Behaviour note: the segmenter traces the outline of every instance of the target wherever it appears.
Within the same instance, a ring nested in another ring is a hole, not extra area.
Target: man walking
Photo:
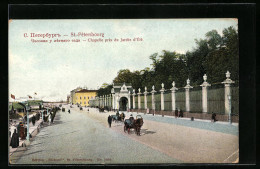
[[[109,114],[108,119],[108,123],[110,128],[111,128],[112,118]]]
[[[35,126],[35,124],[36,118],[33,114],[32,121],[33,126]]]
[[[179,117],[178,116],[178,109],[176,107],[175,112],[175,118]]]

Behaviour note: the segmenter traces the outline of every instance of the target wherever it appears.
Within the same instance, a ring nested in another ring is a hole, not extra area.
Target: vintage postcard
[[[9,19],[9,66],[9,165],[85,164],[188,164],[201,163],[222,164],[239,163],[239,53],[238,18],[233,18],[193,18],[189,19],[50,19]]]

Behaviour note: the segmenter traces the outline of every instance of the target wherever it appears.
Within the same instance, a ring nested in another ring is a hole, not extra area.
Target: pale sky
[[[237,29],[237,19],[228,19],[223,19],[124,19],[62,20],[13,20],[9,22],[9,99],[11,94],[20,97],[32,96],[36,91],[37,95],[36,98],[42,99],[46,101],[65,100],[70,91],[79,86],[86,86],[90,89],[96,89],[101,86],[104,82],[109,83],[117,76],[117,72],[121,69],[140,70],[150,66],[152,62],[148,57],[154,53],[160,53],[164,50],[173,51],[184,53],[196,46],[194,39],[205,38],[205,33],[214,29],[221,34],[223,29],[233,25]],[[83,37],[71,38],[71,32],[98,33],[104,33],[104,41],[109,38],[113,39],[129,38],[131,39],[139,37],[144,41],[132,42],[86,42],[82,39],[95,38],[100,37]],[[61,42],[44,43],[44,42],[33,43],[31,39],[39,40],[40,39],[52,40],[61,39],[81,39],[80,43],[72,42],[63,43]],[[35,38],[30,37],[30,33],[48,34],[61,34],[60,38]],[[29,37],[23,37],[26,32]]]

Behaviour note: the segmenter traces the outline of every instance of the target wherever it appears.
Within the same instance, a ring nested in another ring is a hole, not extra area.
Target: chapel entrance
[[[128,99],[125,97],[121,97],[119,103],[119,111],[127,111]]]

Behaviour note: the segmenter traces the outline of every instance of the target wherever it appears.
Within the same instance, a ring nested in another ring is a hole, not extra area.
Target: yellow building
[[[88,106],[89,104],[89,100],[95,98],[96,95],[97,97],[97,90],[91,90],[83,89],[79,91],[77,91],[75,92],[75,96],[73,100],[74,101],[73,104],[80,104],[82,106]]]

